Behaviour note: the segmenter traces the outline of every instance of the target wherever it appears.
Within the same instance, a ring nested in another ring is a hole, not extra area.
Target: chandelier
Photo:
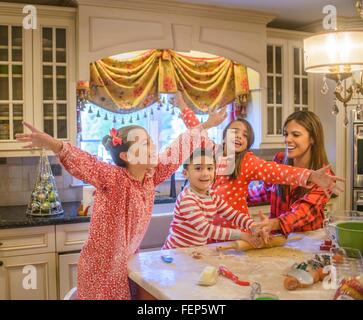
[[[363,66],[363,31],[342,31],[335,30],[311,36],[304,40],[305,69],[309,73],[324,74],[323,82],[321,90],[321,94],[327,94],[329,90],[327,79],[335,80],[335,87],[334,92],[335,98],[335,102],[332,108],[332,112],[335,116],[340,112],[336,102],[339,101],[344,105],[344,126],[348,125],[347,107],[349,102],[353,99],[356,103],[357,118],[363,119],[363,114],[360,99],[363,99],[363,78],[362,74]],[[363,20],[363,0],[357,0],[355,6]],[[355,80],[359,72],[358,80]]]

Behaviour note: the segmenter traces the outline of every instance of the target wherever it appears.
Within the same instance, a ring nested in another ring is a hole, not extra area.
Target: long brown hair
[[[241,170],[241,163],[246,153],[250,149],[254,142],[254,133],[253,129],[251,125],[246,119],[240,117],[236,117],[238,118],[228,124],[223,131],[223,152],[225,152],[225,145],[226,141],[225,140],[227,133],[227,131],[233,123],[238,122],[240,122],[246,127],[247,131],[247,146],[246,150],[242,151],[243,152],[236,153],[235,158],[234,170],[233,171],[229,176],[234,179],[237,179],[240,174]]]
[[[324,144],[324,136],[322,124],[318,116],[314,113],[310,111],[296,111],[289,116],[285,121],[283,126],[284,130],[290,121],[296,121],[300,125],[306,129],[309,135],[313,142],[311,146],[311,155],[308,167],[307,169],[316,170],[321,168],[329,163]],[[289,192],[289,186],[285,185],[278,185],[277,189],[277,193],[283,197]],[[299,187],[296,192],[300,196],[304,195],[309,189]],[[293,160],[288,158],[287,152],[285,152],[284,164],[293,165]]]

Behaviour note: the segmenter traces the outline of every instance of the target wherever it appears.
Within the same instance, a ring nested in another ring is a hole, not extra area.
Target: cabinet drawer
[[[65,252],[81,250],[82,247],[85,241],[88,237],[88,232],[89,223],[79,223],[64,225],[56,225],[56,248],[57,252]]]
[[[55,230],[54,226],[44,226],[40,227],[19,228],[11,229],[0,229],[0,256],[2,257],[22,255],[35,254],[42,253],[55,252]]]

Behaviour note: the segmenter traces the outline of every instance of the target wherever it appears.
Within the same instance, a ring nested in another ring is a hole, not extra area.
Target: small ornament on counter
[[[61,204],[56,186],[54,177],[52,173],[48,158],[46,155],[44,150],[42,150],[38,167],[38,172],[36,181],[35,185],[31,194],[31,199],[28,205],[27,210],[28,215],[41,217],[44,216],[52,216],[57,215],[63,213],[62,205]]]

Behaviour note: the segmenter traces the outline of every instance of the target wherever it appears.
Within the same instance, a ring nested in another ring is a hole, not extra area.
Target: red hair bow
[[[112,139],[112,142],[113,146],[120,145],[122,144],[122,138],[117,136],[117,130],[114,128],[113,127],[110,131],[110,135]]]

